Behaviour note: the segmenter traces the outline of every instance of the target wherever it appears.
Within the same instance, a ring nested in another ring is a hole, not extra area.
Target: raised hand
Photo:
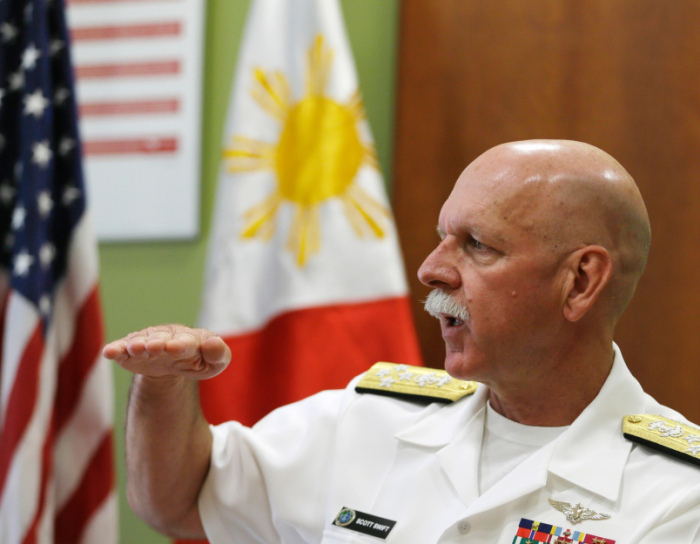
[[[131,333],[125,337],[107,344],[103,349],[103,355],[131,372],[151,377],[180,376],[195,380],[207,379],[216,376],[226,368],[231,358],[231,351],[220,337],[207,330],[190,328],[182,325],[160,325]]]

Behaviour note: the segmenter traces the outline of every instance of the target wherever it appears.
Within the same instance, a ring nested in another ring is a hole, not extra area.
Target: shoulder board
[[[369,393],[395,397],[427,403],[435,401],[446,403],[451,403],[475,392],[478,386],[477,382],[463,381],[450,377],[446,371],[429,368],[412,366],[383,362],[378,362],[370,368],[356,386],[356,391],[362,393]]]
[[[640,414],[624,416],[623,421],[623,433],[625,438],[652,448],[675,457],[695,464],[700,466],[700,428],[687,425],[658,415]]]

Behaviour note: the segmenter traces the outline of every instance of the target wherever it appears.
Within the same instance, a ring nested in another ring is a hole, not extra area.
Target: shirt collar
[[[566,480],[577,486],[614,501],[619,495],[624,468],[632,446],[623,436],[621,431],[622,419],[626,414],[644,412],[645,394],[641,386],[628,369],[617,345],[613,344],[614,361],[609,375],[597,396],[564,433],[549,446],[553,451],[547,467],[548,472]],[[488,388],[481,384],[475,394],[436,411],[431,411],[416,422],[394,434],[397,439],[414,445],[439,448],[450,444],[466,426],[479,423],[483,425],[483,409],[488,398]]]
[[[472,395],[428,413],[427,415],[411,425],[401,430],[394,435],[398,440],[420,446],[431,447],[441,447],[451,443],[462,429],[471,423],[485,405],[488,395],[488,388],[480,384],[477,391]]]
[[[549,472],[587,490],[614,501],[619,497],[624,468],[632,446],[630,442],[624,439],[621,429],[623,417],[628,414],[644,411],[645,395],[641,386],[628,369],[617,345],[613,345],[614,359],[611,371],[599,393],[567,430],[553,444],[554,450],[548,468]]]

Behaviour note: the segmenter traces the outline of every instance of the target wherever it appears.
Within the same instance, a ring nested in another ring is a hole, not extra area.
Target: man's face
[[[441,210],[438,228],[441,242],[424,262],[417,274],[423,283],[448,294],[466,307],[469,317],[464,322],[444,313],[439,317],[446,348],[445,368],[453,377],[475,380],[490,384],[519,379],[541,356],[552,351],[562,323],[563,274],[557,256],[556,245],[543,227],[542,218],[551,202],[547,184],[536,176],[525,177],[517,168],[504,168],[501,162],[477,159],[459,178],[452,193]]]

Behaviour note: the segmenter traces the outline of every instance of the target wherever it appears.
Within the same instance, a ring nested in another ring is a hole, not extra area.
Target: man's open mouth
[[[457,300],[457,298],[449,295],[439,289],[433,289],[424,302],[424,309],[432,316],[441,320],[446,327],[454,327],[462,325],[469,320],[469,314],[465,306]]]
[[[464,324],[464,321],[454,316],[445,314],[441,314],[441,316],[445,321],[447,326],[450,327],[454,327],[459,326]]]

